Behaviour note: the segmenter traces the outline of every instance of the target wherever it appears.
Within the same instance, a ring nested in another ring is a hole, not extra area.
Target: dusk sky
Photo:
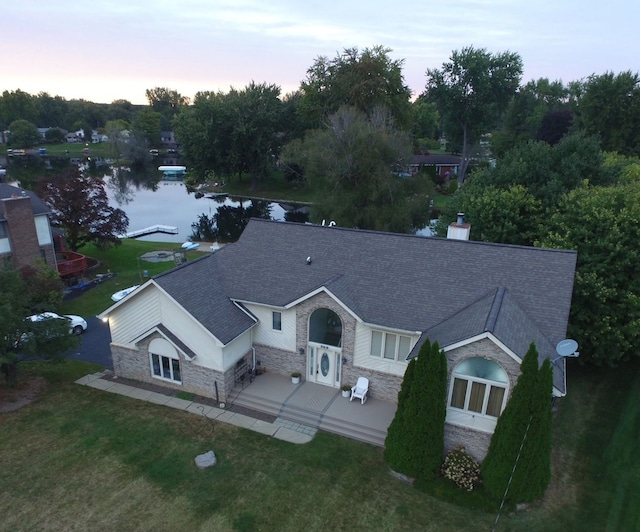
[[[610,0],[602,3],[591,0],[516,0],[380,1],[222,0],[54,0],[0,0],[2,51],[0,62],[0,91],[20,89],[34,95],[40,92],[103,103],[123,98],[137,104],[146,103],[145,89],[164,86],[192,99],[197,91],[227,91],[230,86],[241,89],[252,81],[279,84],[283,94],[297,89],[317,56],[334,57],[345,48],[381,45],[391,49],[392,59],[404,59],[404,80],[416,96],[424,89],[426,69],[439,67],[450,58],[451,52],[470,45],[495,53],[509,50],[521,54],[524,66],[523,82],[543,77],[568,83],[598,73],[640,70],[640,3],[635,0]]]

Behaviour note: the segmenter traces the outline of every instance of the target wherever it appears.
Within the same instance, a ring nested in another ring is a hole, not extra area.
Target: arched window
[[[309,324],[309,341],[331,346],[342,347],[342,323],[340,317],[331,309],[321,308],[314,311],[310,317]]]
[[[168,380],[175,382],[181,383],[181,372],[179,355],[173,345],[163,338],[155,338],[150,342],[149,346],[150,364],[153,377]]]
[[[466,360],[459,364],[453,372],[450,387],[449,404],[451,408],[459,409],[467,412],[495,418],[499,417],[504,407],[509,383],[506,371],[496,362],[480,357],[475,357]]]

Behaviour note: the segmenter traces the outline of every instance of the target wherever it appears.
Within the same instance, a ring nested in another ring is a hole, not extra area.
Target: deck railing
[[[76,252],[66,251],[57,255],[57,268],[60,276],[63,277],[83,272],[87,269],[87,260],[85,256]]]

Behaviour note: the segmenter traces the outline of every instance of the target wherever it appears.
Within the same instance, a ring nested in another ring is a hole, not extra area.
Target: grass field
[[[396,530],[461,531],[490,530],[495,520],[495,512],[480,511],[439,500],[390,476],[379,448],[320,432],[310,444],[296,445],[190,414],[73,384],[73,380],[96,368],[76,361],[58,365],[37,364],[23,368],[23,382],[45,377],[48,386],[37,402],[0,416],[0,507],[3,511],[0,530],[157,530],[252,530]],[[497,531],[630,531],[639,529],[640,466],[636,458],[639,450],[640,398],[638,363],[615,371],[571,369],[568,396],[559,403],[554,418],[554,478],[544,500],[521,512],[507,511],[499,520]],[[219,461],[216,467],[201,472],[194,466],[195,455],[214,449]]]
[[[146,262],[138,258],[146,252],[163,250],[168,251],[178,250],[181,246],[176,243],[163,243],[142,241],[133,239],[123,239],[121,245],[115,248],[99,249],[92,245],[87,245],[81,248],[79,252],[99,261],[99,265],[88,272],[88,277],[93,279],[97,273],[113,273],[115,276],[99,284],[79,298],[68,301],[63,304],[61,312],[77,314],[87,317],[96,315],[110,306],[114,302],[109,298],[113,293],[136,284],[141,284],[154,275],[175,267],[175,262]],[[188,261],[203,255],[201,251],[190,251],[186,253]],[[143,275],[146,270],[149,276]]]

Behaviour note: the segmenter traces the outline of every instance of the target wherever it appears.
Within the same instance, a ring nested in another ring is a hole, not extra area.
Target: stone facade
[[[448,366],[448,391],[451,384],[452,373],[457,366],[466,359],[474,357],[480,357],[494,361],[506,371],[509,381],[508,397],[510,397],[521,371],[520,364],[500,349],[495,343],[488,339],[481,340],[452,350],[446,353]],[[445,451],[450,450],[458,445],[462,445],[476,460],[481,461],[486,455],[491,439],[492,433],[485,432],[458,425],[447,423],[445,427]]]
[[[370,380],[368,396],[390,402],[396,402],[399,388],[403,378],[363,368],[353,366],[355,343],[356,319],[335,300],[325,292],[321,292],[296,306],[296,335],[298,347],[306,350],[309,333],[308,327],[311,314],[318,309],[326,308],[336,313],[342,321],[342,331],[341,354],[343,361],[341,372],[341,384],[355,385],[358,377],[366,377]],[[305,375],[307,360],[306,355],[302,356],[298,353],[280,352],[280,356],[275,356],[276,349],[268,348],[270,355],[267,359],[273,361],[273,370],[285,374],[298,371]]]
[[[466,451],[477,461],[482,461],[486,455],[491,440],[492,434],[483,432],[460,426],[447,423],[445,426],[445,453],[459,445],[463,445]]]
[[[294,372],[300,372],[304,377],[306,369],[306,356],[299,353],[293,352],[259,344],[255,344],[257,361],[260,363],[260,367],[263,371],[276,373],[284,375],[289,375]]]
[[[231,368],[223,373],[198,365],[196,361],[191,361],[178,352],[180,361],[181,377],[182,383],[174,382],[164,379],[158,379],[152,375],[148,348],[151,341],[155,338],[162,337],[159,333],[154,333],[138,343],[136,350],[125,346],[112,344],[111,349],[114,369],[114,373],[119,376],[153,384],[160,384],[169,388],[215,399],[221,402],[226,402],[229,394],[235,385],[235,368]],[[251,351],[244,357],[251,368]]]
[[[493,342],[487,338],[482,340],[454,349],[446,353],[448,366],[448,383],[450,383],[453,370],[463,361],[469,358],[476,357],[482,357],[493,361],[500,365],[506,372],[509,378],[509,397],[514,387],[521,372],[519,363],[510,357]]]
[[[369,389],[368,396],[387,402],[397,403],[397,395],[401,385],[403,377],[383,373],[364,368],[355,367],[351,365],[344,365],[342,375],[342,382],[351,385],[355,385],[358,377],[365,377],[369,379]]]

